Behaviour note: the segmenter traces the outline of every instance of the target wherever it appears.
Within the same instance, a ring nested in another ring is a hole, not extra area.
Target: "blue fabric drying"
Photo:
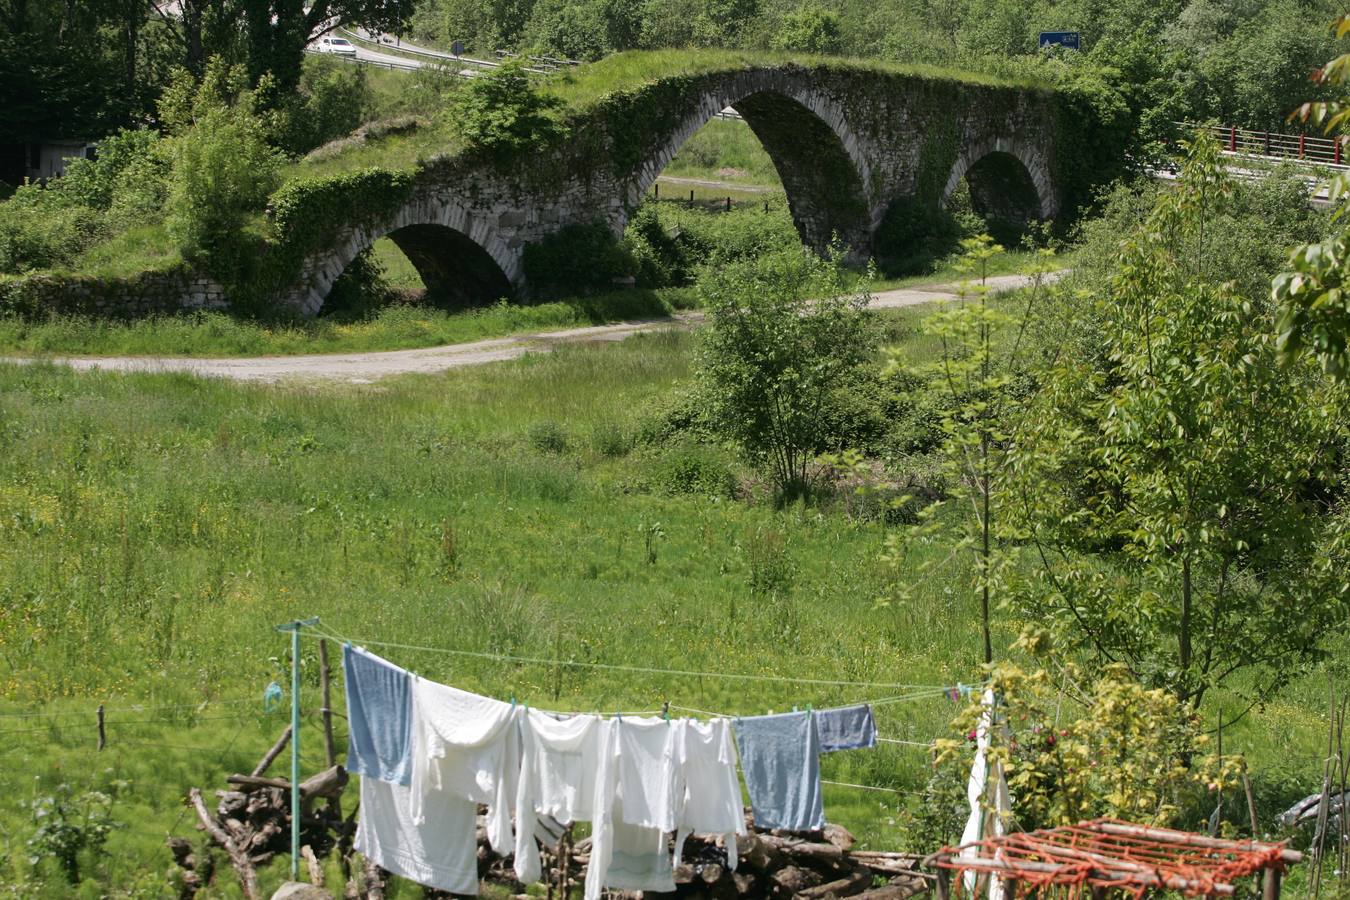
[[[821,752],[826,753],[845,750],[873,748],[877,744],[876,726],[870,705],[863,704],[854,706],[816,711],[816,722]]]
[[[733,722],[742,768],[757,827],[793,830],[813,830],[825,827],[819,765],[820,748],[813,713],[801,712],[737,719]]]
[[[411,705],[411,684],[408,672],[363,649],[345,645],[343,658],[348,720],[348,740],[347,767],[349,772],[395,784],[409,785],[411,772],[410,745]]]

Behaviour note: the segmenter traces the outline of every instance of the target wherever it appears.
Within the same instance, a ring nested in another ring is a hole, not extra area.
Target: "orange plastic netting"
[[[1174,890],[1188,896],[1232,895],[1232,881],[1269,869],[1281,871],[1299,855],[1287,851],[1284,844],[1220,839],[1176,830],[1139,825],[1112,819],[1098,819],[1069,826],[993,837],[959,847],[946,847],[928,859],[930,864],[959,874],[952,881],[952,897],[979,894],[990,876],[1002,877],[1009,897],[1060,897],[1076,900],[1086,888],[1112,889],[1137,897],[1156,889]],[[975,873],[975,890],[966,891],[964,873]]]

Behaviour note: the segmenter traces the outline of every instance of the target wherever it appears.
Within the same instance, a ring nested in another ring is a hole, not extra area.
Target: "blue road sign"
[[[1075,31],[1068,32],[1041,32],[1039,36],[1039,47],[1059,46],[1076,50],[1080,49],[1080,33]]]
[[[464,45],[459,41],[457,40],[453,42],[451,49],[453,55],[457,56],[462,56],[464,49]]]

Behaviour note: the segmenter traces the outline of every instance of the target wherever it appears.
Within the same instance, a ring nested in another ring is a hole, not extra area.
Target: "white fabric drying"
[[[995,717],[996,700],[992,688],[987,688],[983,695],[983,709],[976,731],[976,751],[967,788],[970,813],[960,841],[963,846],[985,839],[1006,834],[1006,821],[1011,817],[1010,794],[1001,763],[995,761],[991,762],[988,757]],[[990,876],[988,888],[988,900],[1005,900],[1004,879]],[[968,895],[975,896],[980,875],[968,870],[963,877],[963,886]],[[969,847],[959,854],[959,858],[973,858],[978,855],[977,848]],[[1001,728],[1006,738],[1006,724],[1000,723]]]
[[[622,802],[622,812],[616,821],[672,833],[676,827],[676,780],[681,728],[679,723],[660,718],[620,717],[613,721],[619,735],[619,776],[618,795]]]
[[[548,815],[560,822],[591,821],[592,841],[585,885],[586,900],[595,900],[605,888],[658,891],[674,891],[672,862],[664,833],[674,829],[676,805],[675,762],[679,733],[676,724],[658,719],[603,719],[597,716],[558,717],[531,709],[522,719],[522,763],[515,804],[517,821],[531,821],[538,815]],[[515,874],[523,882],[537,881],[542,873],[539,853],[532,834],[517,828],[515,844]]]
[[[412,821],[420,825],[433,819],[435,804],[484,803],[488,807],[486,824],[489,843],[500,854],[510,853],[514,846],[511,817],[517,790],[521,756],[519,723],[523,710],[515,706],[413,676],[412,689],[411,743],[413,760],[410,788]],[[472,823],[461,838],[471,846],[475,841]]]
[[[564,825],[580,820],[588,821],[593,818],[603,759],[609,744],[610,733],[608,723],[599,717],[582,715],[564,718],[530,709],[523,719],[521,728],[522,762],[515,804],[517,821],[532,821],[536,815],[549,816]],[[517,828],[514,852],[514,869],[519,880],[527,883],[539,880],[542,874],[539,854],[532,833]]]
[[[675,861],[682,857],[684,841],[690,833],[723,835],[729,868],[734,870],[738,861],[737,836],[747,835],[739,778],[737,774],[737,758],[729,720],[717,719],[706,723],[685,719],[676,723],[679,730],[676,764],[677,772],[677,817],[678,837],[675,849]]]
[[[363,776],[360,780],[360,814],[353,846],[374,864],[401,877],[455,894],[477,895],[479,882],[475,839],[476,804],[472,801],[441,798],[429,805],[420,825],[412,820],[411,788]]]

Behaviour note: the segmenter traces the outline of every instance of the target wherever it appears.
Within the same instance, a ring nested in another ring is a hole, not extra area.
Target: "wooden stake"
[[[1242,777],[1245,795],[1247,801],[1252,837],[1255,840],[1260,838],[1259,826],[1254,797],[1248,773],[1246,762],[1244,757],[1242,765]]]
[[[97,708],[96,714],[97,722],[97,751],[103,751],[106,745],[105,720],[105,710],[104,705],[100,704]]]
[[[1264,872],[1262,896],[1263,900],[1279,900],[1281,885],[1281,871],[1276,868],[1266,868]]]
[[[321,689],[323,706],[321,711],[324,733],[325,749],[327,765],[330,768],[336,764],[333,738],[329,662],[326,639],[319,639]]]

